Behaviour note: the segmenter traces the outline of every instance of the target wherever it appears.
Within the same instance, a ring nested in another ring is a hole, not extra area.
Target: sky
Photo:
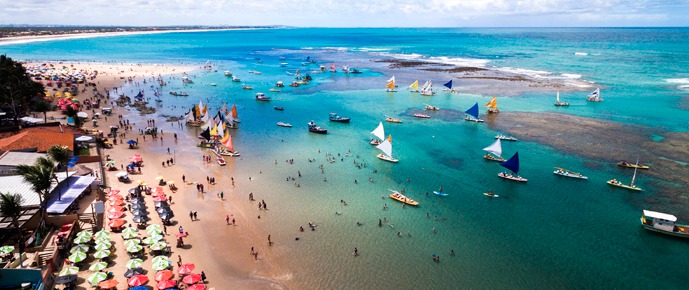
[[[0,25],[17,24],[48,25],[99,25],[132,26],[203,25],[264,26],[269,25],[281,25],[303,27],[544,27],[659,26],[689,26],[689,0],[640,0],[634,1],[612,0],[523,0],[519,1],[501,0],[323,0],[58,0],[0,0]]]

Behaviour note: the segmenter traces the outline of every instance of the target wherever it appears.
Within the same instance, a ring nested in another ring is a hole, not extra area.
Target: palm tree
[[[52,185],[52,180],[56,179],[54,172],[54,163],[50,159],[43,157],[39,157],[33,165],[22,164],[18,166],[17,171],[23,177],[25,181],[31,184],[33,190],[38,194],[41,212],[41,221],[43,221],[43,217],[46,206],[45,202],[49,196]]]
[[[37,101],[33,103],[33,110],[37,112],[43,113],[44,117],[44,123],[47,123],[47,112],[51,110],[51,104],[48,102],[41,100],[37,100]]]
[[[49,148],[47,152],[50,157],[55,161],[59,163],[61,167],[63,167],[65,171],[67,177],[68,170],[67,163],[69,162],[70,158],[70,152],[67,146],[59,145],[54,145]]]
[[[11,218],[11,224],[17,229],[19,245],[19,267],[23,266],[22,265],[22,253],[23,245],[22,247],[23,239],[22,234],[19,223],[19,219],[22,213],[22,204],[23,200],[22,196],[18,194],[0,193],[0,212],[2,216]]]

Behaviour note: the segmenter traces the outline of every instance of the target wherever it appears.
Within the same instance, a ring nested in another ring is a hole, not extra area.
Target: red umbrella
[[[108,192],[108,196],[109,195],[119,194],[120,190],[118,189],[114,189],[116,190],[112,190]]]
[[[155,280],[158,281],[170,280],[174,274],[171,270],[160,270],[162,271],[158,271],[155,276]],[[165,287],[168,288],[170,287]]]
[[[109,202],[110,201],[119,200],[125,199],[120,195],[112,195],[108,197]]]
[[[189,274],[182,279],[182,283],[183,282],[187,284],[194,284],[199,282],[200,280],[201,282],[201,275],[199,274]]]
[[[185,288],[188,290],[204,290],[206,289],[206,285],[204,284],[195,284]]]
[[[125,209],[121,206],[113,206],[108,209],[108,212],[112,213],[113,212],[121,212]]]
[[[159,202],[166,201],[167,199],[165,195],[163,194],[160,195],[155,197],[154,197],[153,201],[155,202]]]
[[[113,200],[109,202],[109,205],[112,206],[119,206],[124,205],[124,201],[122,200]]]
[[[116,212],[112,212],[107,215],[108,218],[112,220],[113,219],[117,219],[123,216],[124,214],[124,212],[120,211]]]
[[[124,225],[126,221],[121,219],[113,219],[107,224],[112,228],[118,228]]]
[[[178,233],[174,236],[179,237],[185,237],[188,235],[185,233]]]
[[[156,288],[159,289],[163,289],[172,288],[176,286],[177,285],[177,281],[175,280],[165,280],[160,282],[159,281],[156,285]]]
[[[128,279],[128,285],[133,287],[136,286],[140,286],[148,282],[148,277],[144,275],[135,275]]]
[[[195,265],[192,263],[182,264],[178,269],[178,274],[180,274],[184,275],[189,274],[195,269]]]
[[[119,282],[113,279],[109,279],[111,280],[106,280],[99,283],[98,286],[103,289],[114,288],[118,283]]]

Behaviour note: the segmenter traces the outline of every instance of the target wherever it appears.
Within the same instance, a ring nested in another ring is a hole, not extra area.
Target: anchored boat
[[[393,199],[400,202],[411,205],[416,206],[420,203],[419,202],[407,197],[399,192],[398,191],[389,189],[392,193],[389,196]]]
[[[561,176],[574,178],[587,180],[589,178],[579,173],[575,172],[565,169],[557,167],[556,166],[556,170],[553,173]]]
[[[685,238],[689,237],[689,225],[676,224],[677,218],[676,216],[664,213],[656,212],[654,211],[644,210],[640,219],[642,226],[646,229],[652,231],[671,235],[679,237]]]
[[[501,143],[500,139],[497,139],[494,143],[487,147],[482,150],[489,152],[488,154],[485,154],[483,158],[487,160],[501,162],[505,162],[505,159],[500,155],[502,154]]]
[[[521,182],[525,182],[529,180],[518,175],[519,167],[519,161],[518,152],[516,152],[510,159],[500,164],[502,166],[512,171],[512,173],[506,172],[502,172],[498,174],[499,177],[511,180]]]

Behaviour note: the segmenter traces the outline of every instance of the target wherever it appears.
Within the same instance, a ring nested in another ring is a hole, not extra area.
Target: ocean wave
[[[436,57],[427,57],[420,54],[413,53],[409,54],[388,53],[383,52],[377,54],[379,55],[398,59],[407,60],[413,60],[422,61],[441,64],[448,64],[463,67],[485,67],[490,61],[486,59],[459,58],[445,57],[446,56]]]
[[[392,49],[390,48],[378,48],[362,47],[358,47],[360,48],[355,48],[351,49],[352,51],[365,52],[382,52],[389,51]]]
[[[677,87],[678,89],[683,90],[689,90],[689,78],[669,78],[671,79],[666,79],[664,80],[668,83],[675,84],[679,84]]]
[[[569,79],[579,79],[583,76],[582,75],[578,74],[573,74],[565,73],[561,73],[562,77]]]
[[[589,54],[585,52],[575,52],[574,55],[581,56],[588,56]]]
[[[547,71],[534,70],[528,69],[519,68],[507,67],[500,67],[495,69],[497,69],[497,70],[510,73],[529,76],[535,78],[552,78],[552,73]]]

